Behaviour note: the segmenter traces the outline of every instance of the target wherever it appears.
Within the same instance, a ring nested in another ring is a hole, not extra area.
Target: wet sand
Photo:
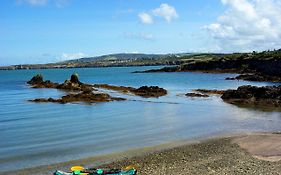
[[[148,147],[129,151],[90,158],[52,165],[33,168],[12,172],[8,174],[51,174],[55,169],[66,170],[74,165],[81,165],[87,167],[103,167],[118,168],[133,164],[139,167],[139,175],[184,175],[188,174],[192,175],[199,174],[248,174],[264,174],[281,175],[281,134],[277,133],[273,134],[265,133],[257,133],[255,134],[244,134],[244,135],[213,138],[206,140],[186,142],[177,142],[165,144],[153,147]]]

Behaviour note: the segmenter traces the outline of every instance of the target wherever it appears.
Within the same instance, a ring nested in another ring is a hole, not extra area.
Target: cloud
[[[152,34],[150,34],[142,32],[140,33],[136,33],[126,32],[125,34],[124,32],[124,36],[125,38],[134,39],[149,40],[154,40],[154,38]]]
[[[157,8],[152,11],[155,17],[156,16],[161,17],[165,19],[167,22],[171,22],[174,19],[178,18],[178,15],[176,9],[174,7],[164,3],[165,4],[161,4],[159,8]]]
[[[73,59],[77,59],[85,57],[87,57],[87,54],[80,52],[78,53],[64,53],[57,59],[60,61],[70,60]]]
[[[142,23],[147,24],[153,24],[154,22],[154,21],[151,15],[147,13],[141,12],[143,13],[139,13],[138,17],[139,17]]]
[[[154,22],[153,16],[154,17],[159,17],[164,19],[165,21],[170,22],[175,19],[179,17],[179,16],[175,8],[174,7],[164,3],[165,4],[161,4],[160,7],[153,9],[149,12],[143,12],[138,14],[138,16],[141,22],[145,24],[153,24]]]
[[[223,51],[241,51],[264,50],[276,48],[281,48],[281,2],[278,0],[221,0],[222,4],[227,7],[226,11],[220,16],[218,17],[217,21],[211,24],[204,27],[209,33]]]

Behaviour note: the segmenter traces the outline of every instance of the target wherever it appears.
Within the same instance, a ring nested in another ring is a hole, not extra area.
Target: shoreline
[[[86,167],[102,167],[119,168],[133,164],[140,168],[139,174],[144,175],[161,174],[172,174],[176,172],[179,174],[195,174],[210,173],[214,171],[218,173],[216,170],[210,171],[209,165],[222,167],[215,167],[221,171],[221,168],[225,167],[225,172],[234,173],[234,169],[230,168],[228,162],[236,162],[241,166],[239,162],[244,164],[249,163],[259,165],[252,170],[258,170],[262,169],[272,171],[272,166],[281,173],[281,148],[280,144],[281,138],[281,133],[244,133],[240,134],[233,134],[214,136],[199,139],[178,141],[170,142],[163,144],[134,149],[131,150],[96,156],[83,159],[75,160],[49,165],[45,165],[13,171],[9,171],[9,174],[52,174],[56,169],[68,171],[71,166],[78,165]],[[268,148],[268,144],[264,138],[269,138],[274,141],[277,138],[278,143],[271,142],[270,144],[275,146],[274,151],[267,154],[261,151],[263,154],[259,155],[259,151],[255,156],[257,150],[253,149],[253,145],[247,144],[249,140],[255,141],[254,145],[261,144],[257,142],[262,142],[264,146],[262,149]],[[201,166],[194,169],[191,169],[197,166],[197,164]],[[243,162],[244,158],[249,161]],[[246,147],[250,145],[250,150]],[[223,161],[220,163],[216,162],[218,161]],[[246,173],[251,175],[251,172]],[[4,174],[6,172],[0,172]]]

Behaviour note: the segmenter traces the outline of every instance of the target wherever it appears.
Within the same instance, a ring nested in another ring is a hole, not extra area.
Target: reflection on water
[[[236,88],[241,85],[250,84],[261,86],[272,84],[268,83],[256,83],[241,81],[225,81],[224,78],[235,76],[230,74],[175,73],[132,74],[131,72],[148,69],[147,67],[132,67],[128,68],[110,68],[76,69],[36,70],[14,71],[0,71],[0,139],[0,171],[30,167],[45,164],[49,164],[101,154],[158,144],[175,140],[203,138],[209,136],[221,134],[257,131],[280,131],[281,119],[280,111],[272,112],[243,108],[224,103],[217,95],[209,98],[188,98],[177,94],[183,94],[197,88],[210,89],[223,89]],[[138,87],[144,85],[157,85],[168,90],[168,95],[157,99],[136,97],[128,94],[123,94],[113,91],[105,91],[114,96],[127,98],[127,101],[104,103],[89,105],[79,103],[71,104],[54,104],[50,103],[42,104],[27,102],[28,99],[53,97],[57,98],[65,94],[65,92],[49,89],[31,89],[24,83],[35,74],[40,73],[47,79],[57,82],[62,82],[74,72],[78,73],[82,82],[93,83],[102,83]]]

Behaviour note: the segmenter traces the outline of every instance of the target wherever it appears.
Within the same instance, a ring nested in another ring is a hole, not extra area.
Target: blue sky
[[[104,54],[129,52],[150,53],[202,52],[230,52],[279,48],[280,44],[281,15],[280,0],[164,0],[48,0],[0,0],[0,65],[53,62],[87,56],[96,56]],[[267,8],[262,11],[261,7]],[[270,9],[270,13],[265,11]]]

